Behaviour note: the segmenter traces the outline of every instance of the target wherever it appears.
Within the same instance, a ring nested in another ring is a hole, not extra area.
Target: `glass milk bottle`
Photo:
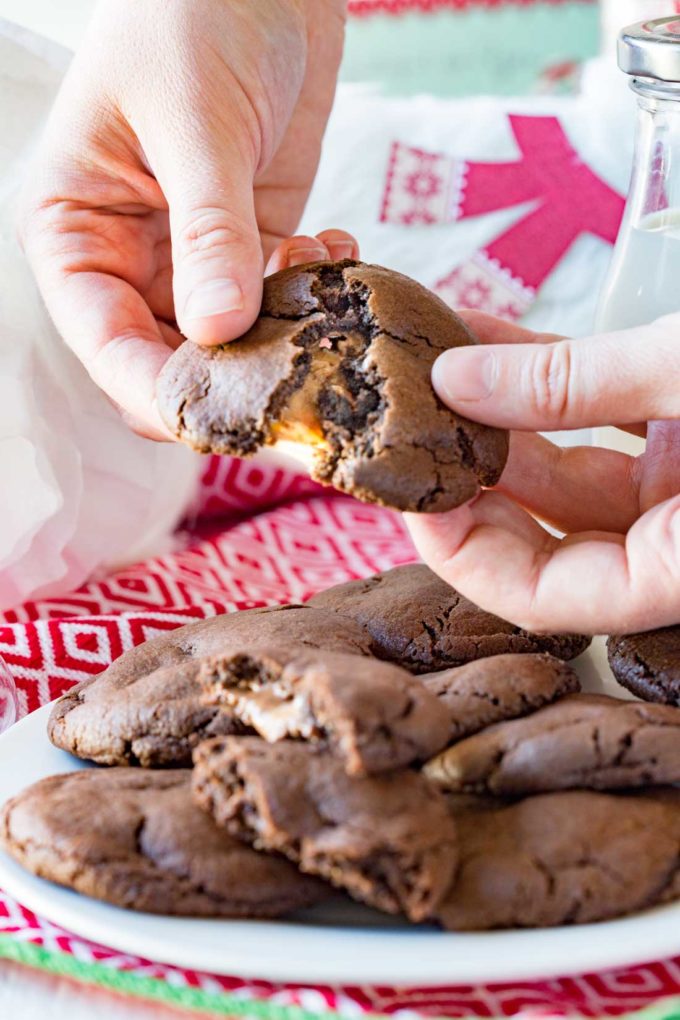
[[[620,30],[625,26],[646,19],[659,18],[673,14],[680,13],[680,0],[601,0],[601,52],[613,59]]]
[[[601,296],[595,324],[596,333],[620,330],[648,323],[665,314],[680,311],[680,118],[680,16],[639,23],[623,29],[618,38],[618,66],[631,77],[631,86],[637,97],[638,108],[635,153],[630,189],[623,220]],[[615,429],[597,429],[595,443],[637,454],[644,450],[644,442]]]

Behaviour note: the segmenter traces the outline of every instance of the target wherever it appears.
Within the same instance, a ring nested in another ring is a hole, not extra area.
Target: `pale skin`
[[[333,99],[344,34],[346,0],[102,0],[55,103],[33,174],[24,197],[19,232],[51,315],[62,336],[133,427],[153,438],[169,438],[155,405],[155,382],[164,363],[184,336],[200,344],[227,342],[243,334],[254,321],[260,306],[263,270],[323,258],[342,258],[356,253],[354,240],[341,231],[329,230],[314,238],[292,237],[315,177],[323,134]]]
[[[630,632],[669,625],[680,621],[680,353],[677,342],[680,315],[667,317],[643,328],[577,340],[535,333],[471,311],[464,315],[482,341],[481,347],[446,352],[434,366],[433,383],[442,400],[460,413],[488,424],[512,429],[510,457],[498,488],[447,514],[409,518],[409,527],[421,555],[443,577],[486,608],[533,630],[573,630],[588,633]],[[614,424],[647,436],[646,452],[638,458],[599,448],[560,449],[534,432]],[[559,540],[545,530],[535,518],[548,522],[566,535]]]
[[[102,0],[57,100],[24,199],[19,232],[49,310],[61,334],[133,428],[154,439],[170,438],[155,407],[155,385],[160,369],[184,336],[204,346],[231,341],[247,330],[257,316],[264,273],[318,259],[358,257],[358,242],[342,230],[326,230],[314,237],[293,236],[314,179],[342,52],[346,0]],[[465,313],[484,346],[447,352],[435,365],[432,382],[444,403],[470,418],[513,430],[509,461],[499,486],[449,514],[409,516],[409,526],[421,556],[438,574],[482,606],[533,630],[632,631],[680,621],[680,416],[678,324],[670,318],[636,331],[574,341],[530,332],[477,313]],[[647,452],[637,460],[602,449],[560,450],[535,432],[633,422],[647,431]],[[556,540],[536,519],[554,524],[567,537]]]

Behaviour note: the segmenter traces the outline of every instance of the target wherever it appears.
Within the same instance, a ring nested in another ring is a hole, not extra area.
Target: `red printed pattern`
[[[381,14],[397,15],[410,12],[430,13],[444,9],[450,9],[459,11],[474,7],[497,8],[505,6],[514,6],[525,7],[547,2],[557,6],[562,4],[575,2],[592,5],[599,0],[348,0],[348,10],[351,15],[362,16],[380,13]]]
[[[177,550],[94,581],[67,595],[28,603],[0,617],[0,652],[17,680],[22,714],[56,697],[74,683],[101,671],[124,651],[164,630],[212,615],[287,601],[301,601],[320,589],[412,560],[416,556],[400,515],[365,505],[274,466],[216,457],[207,460],[200,495],[189,520],[192,527],[180,536]]]
[[[165,630],[224,611],[300,599],[326,586],[414,560],[414,552],[400,516],[383,509],[362,505],[274,468],[216,457],[207,463],[201,501],[194,509],[193,528],[178,551],[89,584],[68,596],[31,603],[7,615],[0,625],[0,649],[19,685],[21,714],[37,709],[82,679],[100,672],[122,652]],[[408,1012],[417,1017],[497,1017],[529,1012],[538,1016],[615,1016],[637,1010],[663,997],[680,994],[680,959],[625,971],[531,984],[435,988],[347,987],[280,985],[182,970],[118,952],[80,939],[30,912],[0,891],[0,933],[101,966],[169,981],[173,986],[236,993],[243,999],[348,1015]]]
[[[527,206],[510,228],[434,284],[433,289],[452,306],[480,309],[508,319],[519,319],[531,306],[540,287],[582,232],[592,233],[611,244],[616,240],[625,200],[584,163],[568,139],[557,118],[510,115],[509,124],[521,158],[508,162],[474,162],[457,160],[441,153],[433,153],[395,141],[392,145],[380,215],[380,221],[407,226],[447,224],[503,209]]]
[[[166,980],[175,987],[199,988],[206,991],[236,994],[247,1001],[269,1001],[280,1006],[299,1006],[312,1012],[334,1010],[343,1016],[356,1016],[364,1013],[390,1015],[405,1011],[412,1017],[499,1017],[523,1015],[537,1017],[581,1016],[586,1017],[621,1016],[641,1009],[661,999],[677,995],[680,988],[680,960],[661,962],[629,970],[529,983],[428,988],[394,988],[386,986],[304,986],[296,984],[277,984],[184,970],[119,952],[75,937],[22,907],[14,900],[0,893],[0,932],[41,946],[49,951],[73,954],[80,960],[123,971],[131,971],[141,977]]]

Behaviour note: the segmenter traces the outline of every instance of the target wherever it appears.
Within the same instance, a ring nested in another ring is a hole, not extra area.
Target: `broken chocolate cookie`
[[[446,745],[450,729],[447,711],[421,682],[396,665],[354,655],[323,651],[302,651],[292,646],[258,652],[241,652],[204,661],[199,676],[205,704],[224,707],[230,715],[272,743],[287,738],[299,738],[320,744],[342,760],[349,775],[385,771],[426,759]]]
[[[314,453],[313,478],[361,499],[406,511],[441,512],[462,504],[484,486],[495,485],[507,461],[508,433],[467,420],[446,407],[435,394],[430,379],[432,365],[442,351],[478,342],[462,320],[436,296],[413,280],[383,268],[349,260],[338,262],[319,262],[282,271],[265,279],[260,317],[239,341],[207,348],[186,342],[171,356],[161,375],[157,389],[160,412],[173,434],[199,451],[249,457],[261,447],[283,440],[303,444]]]
[[[194,753],[194,797],[228,832],[260,849],[283,854],[299,866],[303,872],[323,877],[355,898],[390,913],[404,912],[414,922],[430,916],[451,882],[457,860],[455,827],[444,796],[419,773],[406,770],[365,777],[349,777],[339,760],[309,744],[290,741],[272,744],[250,737],[216,738],[201,744]]]
[[[371,640],[361,626],[350,619],[340,620],[332,613],[307,607],[281,606],[226,614],[178,628],[127,651],[102,673],[75,686],[56,702],[47,725],[51,743],[77,756],[104,765],[140,765],[144,767],[190,766],[193,747],[202,739],[224,733],[243,732],[243,726],[221,707],[202,704],[198,675],[202,657],[248,648],[253,649],[285,641],[305,649],[321,647],[360,655],[370,655]]]

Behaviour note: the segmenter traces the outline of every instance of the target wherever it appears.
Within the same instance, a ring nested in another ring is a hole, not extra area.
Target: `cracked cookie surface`
[[[440,702],[450,716],[449,741],[456,741],[504,720],[525,716],[566,695],[580,691],[580,683],[575,672],[567,663],[547,653],[521,653],[498,655],[476,660],[461,666],[438,672],[422,675],[418,678]]]
[[[282,271],[265,279],[261,313],[253,328],[238,341],[216,347],[202,347],[186,342],[172,355],[161,375],[157,391],[160,411],[172,433],[199,451],[246,456],[281,439],[302,443],[315,453],[312,477],[360,499],[407,511],[442,512],[471,499],[481,486],[496,484],[507,459],[508,433],[467,420],[447,408],[435,394],[430,379],[432,364],[442,351],[478,342],[461,319],[430,291],[409,278],[377,266],[347,260],[335,263],[321,262]]]
[[[643,700],[680,706],[680,624],[643,633],[620,636],[610,636],[607,643],[609,664],[618,682]]]
[[[47,725],[51,743],[77,756],[104,765],[140,765],[144,767],[190,766],[193,747],[202,739],[220,734],[243,731],[243,727],[221,708],[201,703],[201,689],[198,679],[201,658],[246,647],[253,649],[284,641],[306,648],[324,648],[361,655],[370,655],[371,642],[363,627],[351,620],[341,620],[327,611],[292,606],[248,610],[215,617],[171,631],[127,651],[102,673],[75,686],[56,702]]]
[[[396,665],[354,655],[323,651],[301,652],[299,648],[284,647],[260,652],[241,652],[204,661],[199,676],[204,703],[225,707],[230,714],[271,743],[290,737],[314,742],[342,760],[348,774],[367,774],[385,771],[426,759],[446,745],[450,729],[446,707],[417,679]]]
[[[203,742],[194,753],[194,797],[228,832],[260,849],[279,852],[297,864],[302,871],[323,877],[355,898],[390,913],[404,912],[411,920],[419,921],[429,916],[449,886],[457,860],[455,827],[445,797],[419,773],[406,770],[364,777],[348,776],[339,760],[306,744],[288,741],[270,745],[256,738],[224,738]]]
[[[548,652],[562,659],[571,659],[583,652],[590,642],[589,637],[566,634],[533,634],[477,607],[421,563],[396,568],[368,578],[340,585],[319,593],[308,601],[308,605],[331,610],[354,619],[367,628],[381,657],[395,662],[414,673],[425,673],[463,664],[476,659],[507,653]]]
[[[680,897],[680,801],[672,797],[667,800],[650,795],[628,796],[579,791],[535,795],[514,805],[488,810],[456,811],[455,816],[459,838],[460,861],[457,876],[435,915],[445,928],[456,930],[477,930],[591,923],[641,911]]]
[[[680,710],[669,706],[621,700],[602,695],[574,694],[523,718],[497,724],[448,748],[427,764],[424,771],[429,778],[447,790],[488,794],[504,797],[566,789],[587,788],[601,790],[680,783]]]
[[[163,914],[226,917],[274,917],[326,898],[327,889],[304,875],[283,859],[256,853],[217,827],[192,801],[190,774],[186,770],[155,772],[125,769],[91,770],[43,779],[7,803],[0,817],[0,841],[9,854],[29,871],[88,896],[130,909]]]

